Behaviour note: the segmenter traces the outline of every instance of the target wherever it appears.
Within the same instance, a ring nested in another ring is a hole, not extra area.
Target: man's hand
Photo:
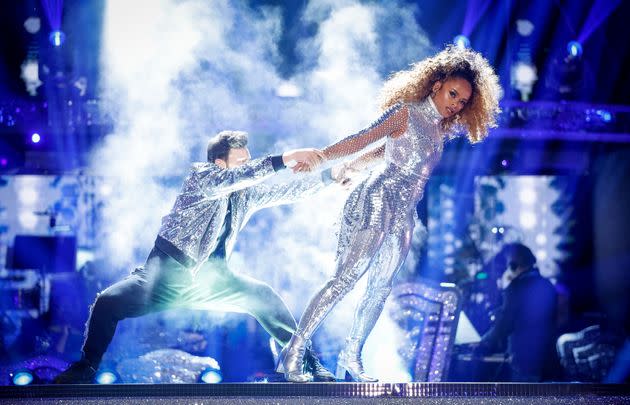
[[[288,166],[292,162],[296,163],[292,166],[293,172],[308,172],[317,168],[325,159],[324,155],[322,151],[314,148],[305,148],[303,149],[298,149],[285,152],[282,156],[284,164]]]

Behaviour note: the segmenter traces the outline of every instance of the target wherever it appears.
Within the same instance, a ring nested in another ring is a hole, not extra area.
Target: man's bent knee
[[[120,320],[125,318],[131,316],[132,308],[136,306],[134,305],[122,295],[113,293],[110,291],[106,290],[98,294],[91,308],[92,315],[97,314],[100,316],[106,316],[106,317]]]

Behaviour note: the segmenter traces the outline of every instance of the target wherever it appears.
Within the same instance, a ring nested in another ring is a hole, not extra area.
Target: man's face
[[[516,259],[510,256],[509,255],[506,259],[506,270],[513,271],[511,272],[516,272],[520,270],[521,266],[516,260]]]
[[[506,261],[507,263],[506,268],[499,279],[497,279],[497,287],[500,289],[506,289],[514,278],[516,277],[516,269],[515,262],[508,256]]]
[[[238,167],[248,162],[251,158],[250,152],[247,147],[242,148],[231,148],[228,154],[227,161],[220,159],[215,159],[215,164],[223,168],[233,168]]]

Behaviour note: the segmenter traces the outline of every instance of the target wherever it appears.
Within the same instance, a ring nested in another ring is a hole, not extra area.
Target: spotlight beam
[[[616,8],[621,4],[621,0],[596,0],[591,7],[590,11],[578,38],[578,42],[584,43],[589,37]]]
[[[463,26],[461,33],[466,36],[470,36],[470,35],[478,23],[480,19],[484,14],[492,0],[472,0],[467,2],[467,8]]]
[[[48,21],[52,31],[61,30],[61,24],[63,4],[63,0],[42,0],[41,2],[45,12]]]

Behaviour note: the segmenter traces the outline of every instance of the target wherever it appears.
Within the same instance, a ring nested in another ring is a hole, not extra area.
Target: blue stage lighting
[[[458,35],[454,38],[453,42],[457,47],[461,49],[468,48],[470,47],[470,40],[464,35]]]
[[[13,384],[17,386],[21,386],[28,385],[32,383],[34,379],[33,374],[29,371],[24,370],[26,371],[19,371],[12,375],[12,380]]]
[[[216,368],[212,367],[208,367],[201,372],[199,379],[201,382],[209,384],[220,383],[222,380],[222,374],[220,370]]]
[[[119,378],[117,374],[112,371],[107,370],[103,370],[103,371],[98,372],[95,378],[95,381],[99,384],[113,384],[117,382],[119,382]]]
[[[612,121],[612,113],[608,111],[604,110],[597,110],[597,115],[599,115],[603,121],[607,123]]]
[[[57,30],[50,32],[49,39],[50,43],[54,46],[58,47],[62,45],[65,41],[65,34],[61,31]]]
[[[3,157],[1,158],[0,159],[0,166],[4,167],[8,165],[8,159],[4,157]]]
[[[581,56],[582,54],[582,47],[580,43],[576,41],[570,41],[567,45],[567,50],[570,56],[574,57],[576,58]]]
[[[32,143],[39,143],[41,140],[41,138],[40,134],[36,133],[34,133],[31,135],[31,139]]]

